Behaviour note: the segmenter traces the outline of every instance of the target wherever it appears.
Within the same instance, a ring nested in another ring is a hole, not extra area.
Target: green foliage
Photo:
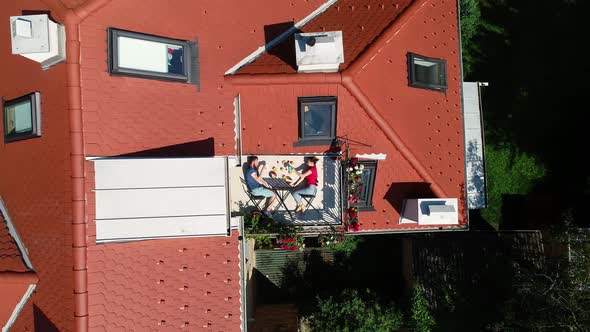
[[[272,236],[269,234],[276,234],[277,238],[277,243],[281,245],[282,249],[294,251],[295,250],[304,248],[304,238],[299,234],[302,228],[288,223],[275,222],[271,217],[267,217],[256,211],[254,212],[244,212],[244,221],[246,237],[255,239],[255,245],[257,249],[262,248],[272,248]]]
[[[460,7],[461,11],[460,15],[461,23],[461,36],[463,41],[467,43],[476,35],[481,19],[481,13],[479,5],[479,0],[460,0]]]
[[[255,249],[270,249],[273,247],[272,238],[268,235],[252,235],[247,237],[254,239],[255,241]]]
[[[481,13],[479,5],[479,0],[460,0],[460,6],[461,14],[460,12],[461,33],[463,64],[464,74],[466,77],[471,71],[472,66],[475,61],[475,52],[476,48],[472,44],[472,40],[476,35],[481,24]]]
[[[422,287],[417,284],[414,289],[411,306],[411,316],[412,322],[414,326],[415,331],[422,332],[427,332],[432,331],[436,323],[431,313],[429,308],[428,303],[424,295]]]
[[[486,145],[486,165],[488,192],[488,208],[482,210],[482,215],[485,220],[493,226],[497,228],[502,217],[502,197],[506,194],[527,194],[536,180],[541,179],[545,174],[545,168],[534,158],[524,153],[515,151],[507,146],[496,147],[490,145]]]
[[[364,238],[360,236],[347,236],[343,233],[329,233],[331,234],[321,235],[318,237],[318,241],[322,247],[328,247],[332,249],[334,253],[341,256],[345,258],[350,257],[352,253],[356,250],[359,244],[363,242]]]
[[[385,306],[379,304],[376,296],[368,290],[362,293],[355,290],[344,290],[339,296],[335,297],[322,298],[318,297],[318,308],[312,316],[307,317],[313,330],[321,332],[325,331],[362,332],[386,332],[399,330],[403,323],[403,314],[392,304]]]
[[[337,243],[332,246],[334,253],[341,255],[345,257],[350,257],[355,251],[361,242],[362,243],[364,240],[364,238],[360,236],[347,236],[342,241]]]

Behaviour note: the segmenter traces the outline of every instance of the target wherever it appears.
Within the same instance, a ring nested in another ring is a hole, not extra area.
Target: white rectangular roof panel
[[[155,188],[204,186],[224,186],[224,158],[108,158],[108,159],[95,159],[96,185],[97,190],[104,189]]]
[[[150,189],[96,190],[96,201],[98,208],[96,214],[96,219],[119,219],[123,218],[160,217],[203,215],[225,215],[225,187],[208,187],[186,188],[181,187]]]
[[[100,227],[97,226],[97,231],[96,235],[100,242],[112,242],[162,238],[197,236],[217,236],[226,234],[225,216],[193,216],[189,217],[146,218],[130,219],[122,219],[100,220]],[[137,232],[141,229],[141,233]]]
[[[226,235],[231,227],[228,207],[229,183],[227,177],[227,163],[225,158],[101,158],[95,160],[96,225],[97,242],[125,241],[172,237]]]

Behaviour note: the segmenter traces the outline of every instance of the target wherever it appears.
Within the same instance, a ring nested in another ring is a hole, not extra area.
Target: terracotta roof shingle
[[[24,272],[28,271],[28,269],[24,262],[18,246],[9,231],[7,223],[2,213],[0,211],[0,272],[10,271],[13,272]]]
[[[332,5],[325,11],[300,28],[300,32],[342,31],[343,35],[344,58],[345,62],[340,65],[340,70],[344,70],[357,59],[360,54],[379,37],[384,30],[391,25],[400,14],[408,7],[412,0],[383,1],[379,0],[341,0]],[[297,73],[295,56],[294,33],[279,44],[252,62],[239,69],[235,74],[268,74]]]

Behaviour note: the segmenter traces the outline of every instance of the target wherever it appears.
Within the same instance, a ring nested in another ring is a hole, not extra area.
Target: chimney
[[[344,62],[342,31],[332,31],[330,32],[306,33],[299,33],[295,34],[295,47],[298,72],[303,73],[313,73],[322,72],[327,73],[334,72],[338,72],[339,68],[339,64]]]
[[[11,33],[12,54],[18,54],[37,62],[41,64],[43,70],[47,69],[52,66],[65,60],[65,30],[63,26],[50,20],[47,14],[39,15],[10,16]]]

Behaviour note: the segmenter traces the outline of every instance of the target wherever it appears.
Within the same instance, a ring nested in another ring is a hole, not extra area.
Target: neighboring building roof
[[[22,255],[14,238],[10,233],[6,219],[4,217],[2,212],[0,212],[0,272],[8,271],[17,272],[24,272],[29,270],[25,264]]]
[[[443,288],[450,287],[454,289],[479,286],[495,274],[501,274],[504,267],[514,262],[531,264],[540,267],[544,261],[544,253],[543,238],[540,231],[472,231],[463,232],[416,234],[409,238],[411,246],[404,256],[411,259],[410,279],[420,282],[430,303],[434,308],[444,300]]]
[[[2,199],[0,197],[0,325],[2,328],[2,332],[9,330],[35,288],[38,278],[32,269],[25,250],[8,216]]]
[[[182,328],[189,331],[209,328],[215,331],[239,331],[241,327],[240,310],[241,306],[240,293],[239,243],[237,234],[231,237],[208,237],[139,241],[124,243],[95,245],[88,248],[88,278],[89,324],[92,331],[133,331],[178,330]]]
[[[344,63],[340,65],[340,70],[344,70],[355,61],[358,57],[408,6],[413,0],[386,1],[378,0],[340,0],[333,4],[329,8],[306,24],[300,27],[297,32],[304,32],[343,31]],[[294,32],[273,48],[269,49],[259,58],[237,70],[236,74],[260,74],[297,73],[295,54]]]

